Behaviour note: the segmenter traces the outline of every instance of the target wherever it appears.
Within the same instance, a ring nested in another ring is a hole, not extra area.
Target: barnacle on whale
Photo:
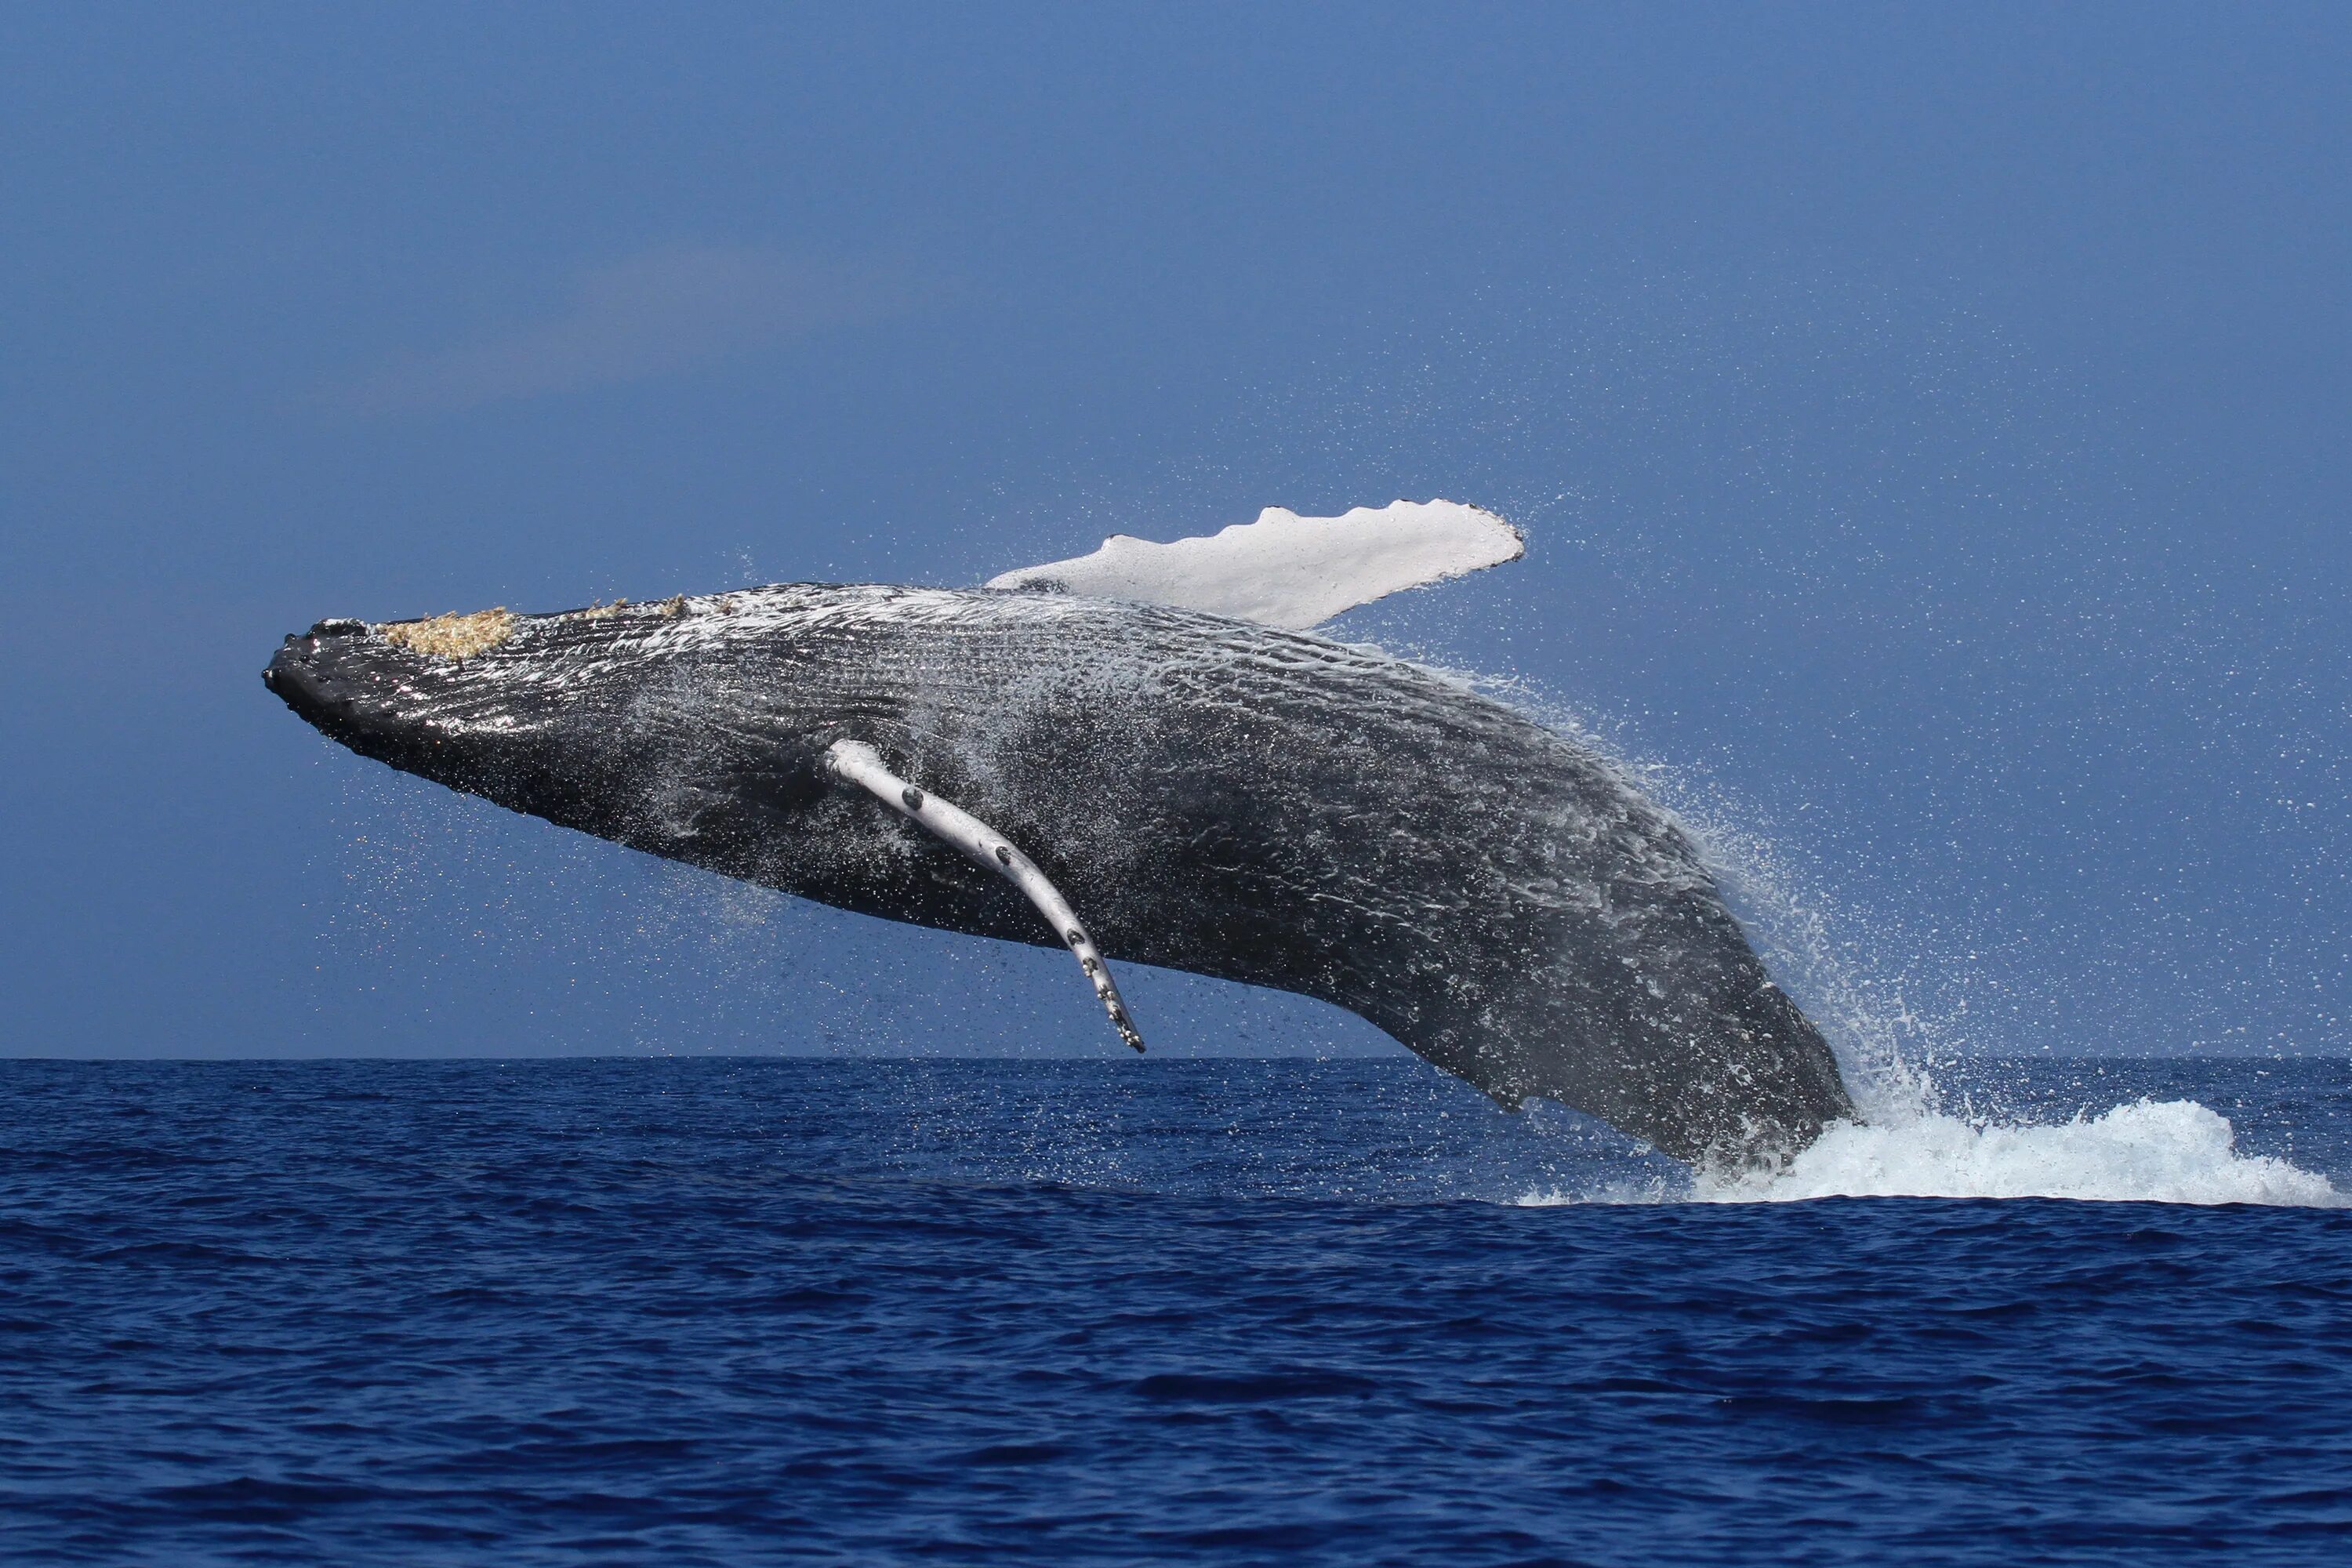
[[[425,655],[460,660],[475,657],[503,645],[516,633],[520,618],[502,605],[470,614],[452,613],[420,620],[386,624],[380,628],[388,642]]]

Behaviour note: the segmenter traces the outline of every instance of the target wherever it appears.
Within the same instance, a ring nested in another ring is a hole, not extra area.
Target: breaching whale
[[[1279,624],[1517,553],[1517,535],[1487,514],[1427,502],[1431,526],[1458,525],[1465,545],[1426,560],[1404,552],[1335,589],[1339,574],[1250,556],[1269,540],[1246,534],[1200,571],[1139,541],[967,591],[801,583],[538,616],[493,611],[407,622],[325,621],[284,641],[264,679],[303,719],[357,752],[505,806],[640,849],[852,910],[967,933],[1071,949],[1124,1038],[1142,1046],[1108,962],[1139,962],[1303,994],[1345,1007],[1507,1106],[1549,1097],[1693,1163],[1782,1158],[1853,1110],[1824,1039],[1765,972],[1686,834],[1600,754],[1442,673]],[[1405,503],[1349,519],[1394,520]]]

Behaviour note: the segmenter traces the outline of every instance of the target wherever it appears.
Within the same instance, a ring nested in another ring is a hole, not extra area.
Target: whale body
[[[264,677],[298,714],[355,752],[505,806],[636,848],[847,910],[957,931],[1050,946],[1059,939],[1015,889],[828,764],[848,747],[918,804],[930,791],[1019,847],[1081,916],[1102,954],[1314,996],[1347,1009],[1508,1107],[1546,1096],[1689,1162],[1742,1162],[1784,1156],[1853,1110],[1824,1039],[1765,972],[1686,834],[1600,754],[1451,679],[1368,648],[1192,610],[1046,593],[790,584],[641,605],[384,624],[330,620],[285,640]]]

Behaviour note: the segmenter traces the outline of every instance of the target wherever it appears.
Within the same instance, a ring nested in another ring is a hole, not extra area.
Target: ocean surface
[[[1507,1114],[1413,1061],[1187,1061],[604,1060],[499,1063],[0,1063],[0,1561],[10,1564],[1005,1563],[2352,1563],[2352,1063],[1978,1063],[1943,1081],[1943,1110],[1826,1142],[1776,1184],[1709,1187],[1568,1112]],[[1814,1195],[1903,1192],[2075,1194],[2075,1197]]]

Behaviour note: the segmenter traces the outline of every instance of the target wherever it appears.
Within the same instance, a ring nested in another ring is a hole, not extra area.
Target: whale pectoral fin
[[[1038,868],[995,830],[941,797],[930,795],[890,772],[872,747],[856,741],[835,742],[826,752],[825,765],[835,777],[865,789],[895,812],[927,829],[978,864],[1007,879],[1041,912],[1078,961],[1122,1040],[1139,1053],[1146,1047],[1111,977],[1108,963],[1088,938],[1073,908]]]
[[[1304,517],[1282,508],[1266,508],[1255,522],[1165,543],[1116,534],[1091,554],[1003,574],[986,583],[989,589],[1054,592],[1160,605],[1289,628],[1312,627],[1363,603],[1518,559],[1526,548],[1518,530],[1496,514],[1461,503],[1438,500],[1353,510],[1337,518]]]

